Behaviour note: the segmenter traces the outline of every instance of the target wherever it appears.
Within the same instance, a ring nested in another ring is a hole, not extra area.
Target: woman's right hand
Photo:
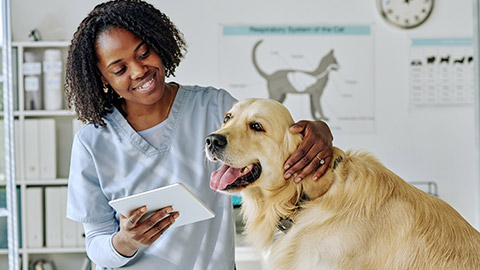
[[[120,229],[113,237],[113,245],[117,252],[126,257],[130,257],[134,255],[139,248],[145,247],[150,245],[160,237],[175,221],[179,214],[178,212],[173,212],[173,208],[170,206],[162,208],[140,223],[139,222],[146,211],[146,206],[142,206],[132,212],[128,218],[120,214]]]

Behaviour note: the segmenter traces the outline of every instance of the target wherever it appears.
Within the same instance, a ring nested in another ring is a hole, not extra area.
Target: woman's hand
[[[297,149],[287,160],[284,165],[285,172],[283,178],[288,179],[296,173],[298,173],[294,180],[297,184],[308,175],[315,171],[315,172],[312,178],[314,181],[321,177],[326,172],[333,155],[333,150],[332,146],[333,136],[327,124],[321,121],[299,121],[290,127],[290,132],[295,133],[302,133],[304,137]]]
[[[169,206],[169,207],[162,208],[140,223],[139,222],[146,211],[146,207],[142,206],[132,212],[128,218],[120,214],[120,230],[113,236],[113,245],[117,252],[126,257],[130,257],[134,255],[139,248],[145,247],[150,245],[160,237],[175,221],[179,214],[178,212],[173,212],[173,208]]]

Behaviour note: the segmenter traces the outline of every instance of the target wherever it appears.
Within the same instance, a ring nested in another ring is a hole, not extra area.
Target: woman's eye
[[[251,123],[250,126],[251,129],[255,131],[262,132],[264,132],[265,131],[259,123]]]
[[[141,54],[139,58],[142,59],[144,59],[148,57],[150,53],[150,49],[148,48],[145,52]]]
[[[115,75],[120,75],[124,73],[126,69],[124,66],[123,68],[122,68],[119,70],[114,72]]]
[[[229,120],[231,119],[231,115],[230,114],[226,114],[228,115],[225,115],[223,122],[224,123],[225,123]]]

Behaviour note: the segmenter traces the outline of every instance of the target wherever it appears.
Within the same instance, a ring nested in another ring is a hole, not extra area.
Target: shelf
[[[30,254],[49,254],[53,253],[57,254],[62,253],[85,253],[85,247],[60,247],[56,248],[44,248],[28,249],[24,250]]]
[[[0,251],[0,255],[8,255],[8,249],[4,248],[1,248]],[[21,248],[19,248],[19,253],[20,255],[23,254],[24,250]]]
[[[25,41],[21,42],[12,42],[12,46],[17,47],[32,48],[36,48],[55,47],[67,47],[71,44],[70,43],[69,41],[36,41],[38,42],[30,41]]]
[[[17,111],[18,115],[31,116],[37,116],[35,117],[42,116],[75,116],[75,112],[68,110],[50,110],[52,111],[44,110],[27,110],[25,111]]]
[[[17,110],[12,113],[16,117],[22,116],[31,117],[41,117],[62,116],[69,116],[73,117],[76,116],[75,112],[68,110],[54,110],[50,111],[46,110],[35,110],[19,111]],[[4,117],[4,112],[0,110],[0,117]]]
[[[62,178],[58,178],[60,179],[45,180],[41,179],[31,180],[18,181],[17,184],[21,184],[23,183],[29,186],[36,185],[64,185],[68,184],[68,179]]]

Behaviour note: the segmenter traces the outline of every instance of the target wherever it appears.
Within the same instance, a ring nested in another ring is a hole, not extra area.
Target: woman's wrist
[[[115,250],[121,255],[125,257],[132,257],[138,251],[138,247],[132,246],[128,242],[123,240],[121,235],[118,231],[112,238],[112,244]]]

